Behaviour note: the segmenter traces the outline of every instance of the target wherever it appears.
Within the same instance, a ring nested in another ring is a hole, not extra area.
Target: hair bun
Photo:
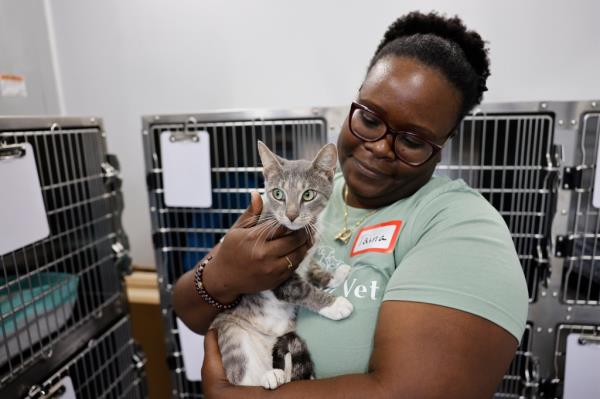
[[[474,70],[481,77],[480,86],[480,90],[483,91],[487,90],[485,83],[489,74],[489,61],[485,44],[480,35],[474,31],[468,30],[460,18],[456,16],[449,18],[441,16],[434,12],[426,14],[414,11],[398,19],[390,25],[376,51],[377,54],[385,45],[398,38],[410,36],[417,34],[429,34],[437,36],[454,43],[461,48],[467,60]]]

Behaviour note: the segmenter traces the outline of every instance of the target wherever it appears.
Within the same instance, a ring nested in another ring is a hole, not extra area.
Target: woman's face
[[[393,129],[413,132],[437,144],[442,145],[456,124],[461,104],[461,94],[440,72],[412,58],[390,56],[382,59],[375,64],[369,72],[359,91],[357,102],[376,112]],[[411,166],[399,160],[394,153],[392,137],[388,135],[375,142],[364,142],[350,133],[347,118],[343,125],[338,141],[338,149],[341,167],[348,186],[348,204],[355,207],[372,208],[384,206],[411,195],[429,180],[440,157],[439,153],[423,165],[417,167]]]

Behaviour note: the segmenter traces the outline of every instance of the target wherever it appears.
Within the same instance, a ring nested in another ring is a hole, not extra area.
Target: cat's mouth
[[[298,230],[311,227],[311,225],[314,225],[316,220],[309,218],[308,219],[304,218],[298,218],[291,222],[286,216],[281,218],[277,218],[278,222],[285,227],[290,230]]]

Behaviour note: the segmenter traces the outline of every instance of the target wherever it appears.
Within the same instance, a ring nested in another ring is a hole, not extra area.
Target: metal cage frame
[[[498,208],[505,200],[511,202],[509,209],[500,210],[511,229],[530,287],[529,322],[524,339],[509,370],[495,397],[513,398],[561,397],[561,372],[558,334],[573,325],[582,326],[596,334],[600,323],[600,297],[595,299],[596,292],[590,288],[583,299],[577,293],[585,289],[585,281],[579,276],[573,292],[565,270],[581,270],[582,260],[589,262],[591,280],[597,271],[600,278],[600,264],[596,265],[596,239],[600,239],[600,214],[590,207],[593,181],[589,174],[594,170],[600,137],[600,101],[577,101],[573,102],[528,102],[483,104],[472,112],[459,127],[459,135],[445,148],[436,172],[469,180]],[[334,142],[348,112],[348,106],[287,110],[247,110],[221,111],[174,115],[153,115],[142,118],[142,133],[144,144],[151,216],[162,311],[172,369],[173,395],[185,394],[191,397],[202,397],[198,387],[184,380],[183,365],[169,296],[177,275],[164,264],[163,250],[166,244],[161,236],[167,229],[158,216],[162,209],[159,204],[161,192],[157,185],[161,171],[156,165],[161,158],[155,135],[162,127],[185,131],[191,126],[195,128],[205,123],[234,124],[242,121],[259,126],[275,121],[311,119],[325,121],[324,132],[329,142]],[[588,255],[589,248],[578,244],[578,240],[593,242],[593,255]],[[596,216],[595,223],[580,222]],[[251,168],[243,171],[257,172],[261,168]],[[201,248],[200,252],[204,253],[210,248]],[[185,232],[187,226],[179,226]],[[508,181],[512,186],[504,187]]]
[[[123,275],[130,272],[129,243],[121,224],[123,204],[118,159],[107,152],[106,135],[101,119],[92,117],[0,117],[0,143],[15,145],[28,142],[34,147],[37,168],[50,229],[48,237],[4,255],[0,256],[1,288],[7,290],[8,298],[19,297],[22,303],[16,306],[10,298],[10,310],[1,314],[0,322],[13,322],[23,313],[24,327],[18,326],[16,342],[18,346],[16,356],[7,343],[8,333],[2,328],[0,334],[8,357],[0,369],[0,395],[20,397],[43,376],[52,372],[87,344],[90,339],[108,327],[124,314],[126,308],[122,280]],[[32,290],[45,272],[77,276],[78,283],[69,285],[69,296],[65,297],[66,283]],[[57,327],[46,335],[41,333],[48,320],[57,302],[71,301],[72,312],[62,311],[62,319],[53,322]],[[31,299],[23,293],[27,290],[32,291]],[[39,339],[34,340],[32,331],[37,331]]]
[[[131,337],[130,319],[126,316],[119,320],[106,331],[90,340],[84,349],[71,359],[57,371],[38,384],[31,387],[26,397],[28,399],[41,399],[49,397],[62,390],[61,381],[66,377],[72,378],[76,396],[83,398],[107,398],[142,399],[147,396],[147,389],[144,370],[145,358]]]

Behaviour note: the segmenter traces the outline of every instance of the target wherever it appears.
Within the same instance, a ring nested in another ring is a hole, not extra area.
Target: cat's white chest
[[[281,301],[276,298],[272,291],[264,291],[260,293],[264,301],[261,314],[256,318],[255,322],[264,333],[271,334],[275,336],[281,336],[293,330],[295,323],[295,306]]]

